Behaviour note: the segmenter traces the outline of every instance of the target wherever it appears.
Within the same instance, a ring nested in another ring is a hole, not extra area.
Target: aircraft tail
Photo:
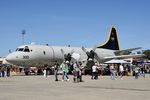
[[[108,40],[103,44],[99,46],[97,46],[97,48],[101,48],[113,50],[120,50],[119,42],[118,37],[118,36],[117,32],[114,26],[112,26],[110,30],[110,34]]]

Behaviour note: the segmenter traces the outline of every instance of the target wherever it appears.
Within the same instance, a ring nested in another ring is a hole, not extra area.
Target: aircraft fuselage
[[[63,50],[65,54],[67,54],[73,51],[75,53],[76,53],[80,55],[79,61],[85,61],[87,59],[87,55],[86,54],[82,49],[78,47],[56,46],[37,45],[26,45],[18,47],[16,51],[14,52],[13,52],[6,57],[7,61],[11,63],[16,65],[29,67],[34,66],[38,67],[39,66],[43,66],[45,64],[52,65],[55,61],[59,61],[57,62],[62,63],[64,59],[64,55],[62,54],[61,49]],[[99,58],[99,62],[103,62],[104,61],[104,57],[109,56],[113,56],[115,55],[113,51],[114,50],[101,49],[99,48],[95,50]],[[87,52],[88,51],[92,50],[92,48],[86,48]],[[24,50],[27,49],[29,50]]]

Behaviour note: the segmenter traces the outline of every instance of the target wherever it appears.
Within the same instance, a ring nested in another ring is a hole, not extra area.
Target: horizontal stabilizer
[[[114,56],[105,57],[105,59],[108,59],[106,60],[111,59],[125,59],[137,57],[142,57],[146,55],[142,54],[138,54],[136,55],[126,55]]]
[[[122,50],[118,50],[114,52],[116,55],[129,55],[132,51],[137,50],[142,48],[140,47],[136,47],[138,48],[133,48]]]

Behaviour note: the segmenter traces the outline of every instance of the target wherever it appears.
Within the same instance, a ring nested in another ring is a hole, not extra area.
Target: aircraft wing
[[[142,48],[140,47],[136,47],[138,48],[133,48],[122,50],[118,50],[114,52],[116,55],[128,55],[132,52],[131,51],[137,50]]]
[[[137,54],[135,55],[125,55],[113,56],[105,57],[106,60],[113,59],[124,59],[137,57],[142,57],[146,55],[142,54]]]

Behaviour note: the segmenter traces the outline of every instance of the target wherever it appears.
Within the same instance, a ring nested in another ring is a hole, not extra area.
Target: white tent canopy
[[[123,63],[121,64],[126,63],[130,63],[124,60],[120,60],[114,59],[112,60],[104,62],[107,64],[119,63]]]

